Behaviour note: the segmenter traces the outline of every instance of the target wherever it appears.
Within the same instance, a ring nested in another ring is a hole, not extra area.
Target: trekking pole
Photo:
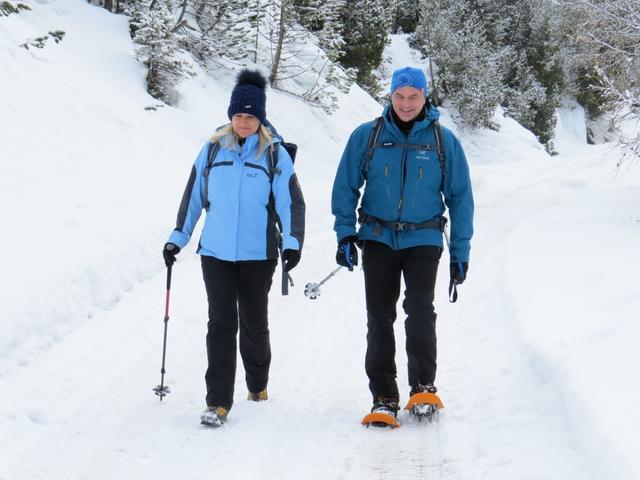
[[[172,266],[167,266],[167,283],[165,307],[164,326],[163,351],[162,355],[161,378],[161,383],[153,388],[155,394],[160,397],[160,401],[162,401],[163,397],[170,393],[170,388],[164,385],[166,351],[167,337],[167,329],[169,318],[169,310],[170,292],[171,280]]]
[[[290,274],[286,271],[284,266],[285,264],[284,260],[281,256],[282,272],[281,292],[283,296],[288,295],[288,290],[289,286],[293,287],[294,283],[292,278]]]
[[[450,303],[456,303],[458,296],[457,287],[458,283],[457,280],[452,278],[449,285],[449,299]],[[445,225],[443,232],[446,240],[447,248],[450,253],[450,240],[448,231]]]
[[[281,294],[284,296],[288,295],[288,290],[289,286],[293,287],[294,283],[290,273],[285,270],[284,250],[282,247],[282,236],[280,233],[279,240],[279,251],[281,263],[282,272],[281,289]]]
[[[320,287],[325,283],[339,271],[343,268],[343,266],[339,266],[332,271],[323,279],[318,283],[307,283],[305,286],[304,293],[308,298],[312,299],[316,299],[320,294]]]

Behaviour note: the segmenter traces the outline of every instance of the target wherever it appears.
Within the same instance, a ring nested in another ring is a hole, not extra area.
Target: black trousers
[[[406,288],[403,308],[407,316],[405,321],[406,347],[408,362],[408,379],[411,386],[434,383],[436,374],[437,341],[436,336],[436,315],[433,304],[438,265],[442,252],[441,248],[434,246],[420,246],[398,250],[394,250],[384,244],[373,241],[366,241],[363,248],[363,263],[365,282],[368,325],[365,366],[369,381],[369,386],[374,399],[380,396],[398,398],[399,394],[396,379],[394,323],[396,318],[396,305],[400,295],[401,275],[403,276]]]
[[[268,322],[268,295],[276,265],[276,260],[230,262],[203,255],[201,259],[204,280],[208,299],[208,327],[206,339],[208,366],[205,376],[207,391],[206,400],[207,406],[222,406],[228,409],[232,408],[236,367],[237,331],[240,326],[240,352],[245,371],[248,390],[252,392],[259,392],[267,386],[271,356]]]

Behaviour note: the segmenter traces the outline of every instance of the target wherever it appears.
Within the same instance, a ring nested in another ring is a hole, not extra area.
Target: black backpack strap
[[[433,123],[434,134],[436,142],[438,152],[438,156],[442,174],[441,192],[444,187],[444,180],[446,173],[446,165],[445,161],[446,159],[444,149],[444,144],[442,136],[442,132],[440,123],[436,119]]]
[[[275,207],[275,200],[272,189],[269,198],[269,208],[272,210],[276,217],[278,237],[278,249],[280,253],[281,267],[282,272],[281,291],[282,295],[288,295],[288,291],[289,285],[294,286],[293,280],[289,273],[284,268],[283,248],[282,227],[279,217],[277,215]],[[268,148],[267,157],[269,165],[270,182],[272,186],[275,175],[280,174],[281,170],[277,167],[279,155],[279,143],[272,143]],[[294,147],[297,151],[297,146]],[[295,151],[293,155],[295,156]]]
[[[372,158],[377,143],[378,137],[383,125],[383,117],[381,116],[376,119],[376,120],[374,125],[371,130],[369,137],[367,148],[363,177],[366,179],[367,177],[369,165]]]
[[[272,184],[275,175],[282,173],[277,167],[279,156],[279,147],[277,143],[272,143],[268,148],[268,153],[267,155],[269,166],[270,181]]]
[[[204,179],[203,199],[203,203],[204,209],[208,211],[210,205],[208,197],[208,177],[218,152],[220,148],[219,142],[210,142],[208,152],[207,162],[203,170],[202,175]]]

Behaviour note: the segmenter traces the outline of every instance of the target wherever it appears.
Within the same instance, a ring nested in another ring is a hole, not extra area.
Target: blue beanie
[[[245,69],[240,72],[238,76],[236,85],[233,90],[231,96],[230,104],[228,108],[228,118],[231,120],[233,116],[238,113],[244,113],[252,115],[258,118],[263,125],[266,119],[266,96],[265,92],[266,86],[266,79],[257,71],[252,71]]]
[[[418,89],[424,89],[424,95],[427,96],[428,92],[428,85],[426,77],[424,73],[421,69],[407,66],[396,70],[393,72],[390,92],[392,94],[399,88],[409,86]]]

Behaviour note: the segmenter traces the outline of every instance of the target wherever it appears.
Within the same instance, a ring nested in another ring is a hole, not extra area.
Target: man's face
[[[412,120],[417,117],[425,103],[425,99],[424,90],[409,86],[406,86],[396,89],[393,93],[391,97],[392,106],[396,114],[402,121],[407,122]]]

